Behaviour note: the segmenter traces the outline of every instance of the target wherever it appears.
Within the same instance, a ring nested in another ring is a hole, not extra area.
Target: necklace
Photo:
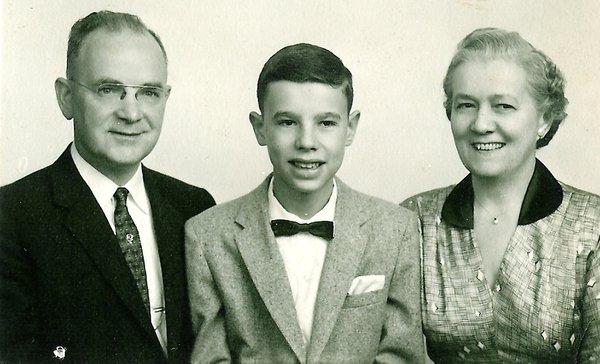
[[[474,198],[476,205],[477,205],[483,209],[486,213],[487,215],[492,217],[492,223],[495,225],[497,225],[500,221],[499,217],[504,215],[506,213],[504,212],[498,215],[491,213],[484,205],[480,203],[478,199],[476,197]]]

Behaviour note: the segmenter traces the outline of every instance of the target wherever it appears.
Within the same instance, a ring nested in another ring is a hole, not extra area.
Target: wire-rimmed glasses
[[[123,100],[127,94],[127,88],[131,88],[136,89],[135,94],[136,101],[145,106],[152,107],[160,104],[166,100],[169,91],[159,86],[149,85],[128,85],[119,83],[105,82],[93,87],[86,85],[75,80],[68,80],[94,93],[98,99],[108,104],[116,104]]]

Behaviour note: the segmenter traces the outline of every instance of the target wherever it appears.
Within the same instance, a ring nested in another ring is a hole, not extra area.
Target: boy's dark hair
[[[257,96],[260,109],[263,113],[264,101],[269,83],[282,80],[301,83],[306,82],[315,82],[327,84],[333,87],[342,87],[342,90],[347,99],[348,109],[349,113],[353,100],[352,74],[344,65],[338,57],[327,49],[306,43],[294,44],[283,48],[270,57],[263,67],[258,80],[257,87]]]
[[[94,12],[79,20],[72,26],[69,36],[67,54],[67,59],[66,74],[68,79],[74,79],[75,71],[75,61],[86,38],[89,34],[98,29],[104,29],[113,32],[117,32],[127,29],[142,34],[147,32],[156,40],[164,56],[166,63],[167,57],[165,49],[158,35],[144,24],[138,16],[130,14],[114,12],[106,10]]]

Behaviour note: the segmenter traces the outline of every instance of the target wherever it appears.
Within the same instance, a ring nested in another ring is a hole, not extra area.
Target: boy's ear
[[[260,146],[266,146],[266,139],[264,127],[264,121],[262,115],[258,114],[259,113],[252,111],[254,112],[250,112],[249,117],[250,122],[252,125],[255,136],[257,141]]]
[[[360,117],[360,111],[356,110],[349,115],[349,121],[348,128],[346,134],[346,141],[345,145],[348,146],[352,144],[358,125]]]
[[[72,102],[73,94],[70,83],[67,79],[61,77],[56,80],[54,85],[55,87],[55,91],[58,103],[62,113],[67,120],[73,119],[73,113]]]

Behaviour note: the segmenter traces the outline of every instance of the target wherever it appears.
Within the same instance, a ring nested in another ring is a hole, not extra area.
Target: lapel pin
[[[67,349],[65,347],[61,346],[57,346],[55,350],[53,351],[54,357],[60,359],[58,360],[62,360],[65,358],[66,352]]]
[[[132,243],[133,243],[134,236],[132,235],[134,234],[128,233],[126,236],[126,238],[127,242],[131,244]]]

